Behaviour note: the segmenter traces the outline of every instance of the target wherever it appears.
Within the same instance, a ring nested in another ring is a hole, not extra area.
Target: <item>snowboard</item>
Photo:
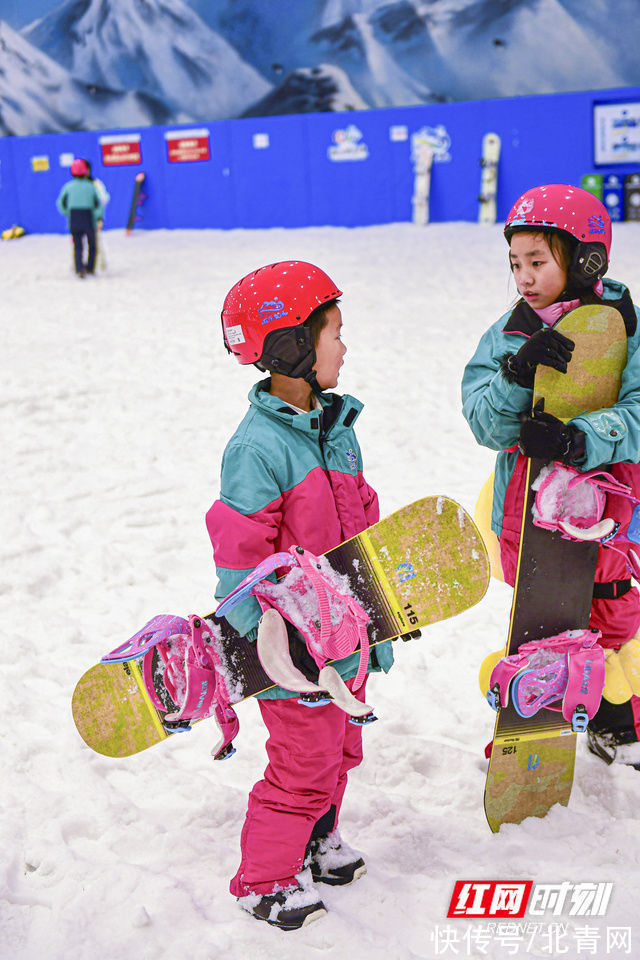
[[[141,191],[146,179],[146,174],[143,172],[138,172],[135,177],[133,193],[126,227],[126,235],[131,235],[136,222],[140,219],[139,209],[146,198],[146,194]]]
[[[532,513],[535,491],[531,488],[546,461],[535,459],[528,460],[520,544],[506,655],[515,654],[522,643],[558,634],[566,629],[588,628],[598,548],[597,543],[571,541],[532,524]],[[520,717],[510,702],[497,715],[484,796],[485,815],[493,832],[497,832],[503,822],[518,823],[530,816],[543,817],[555,803],[568,804],[573,780],[577,736],[560,713],[543,708],[530,719]],[[566,375],[547,367],[538,366],[534,386],[534,404],[543,397],[546,411],[565,421],[581,413],[611,407],[618,398],[622,373],[627,359],[627,338],[624,322],[618,310],[600,305],[585,305],[568,312],[554,327],[576,343]]]
[[[411,148],[414,172],[414,189],[412,199],[412,222],[419,226],[425,226],[429,221],[430,213],[429,209],[431,184],[431,176],[433,161],[433,149],[431,145],[421,132],[412,136]]]
[[[480,161],[481,171],[481,177],[478,214],[478,223],[495,224],[497,212],[496,200],[497,196],[498,171],[501,147],[501,140],[498,134],[491,132],[484,135],[482,143],[482,153]]]
[[[371,645],[406,634],[461,613],[481,601],[489,584],[489,565],[483,541],[470,517],[458,503],[441,496],[429,496],[399,510],[325,554],[333,570],[347,578],[350,590],[369,615],[368,633]],[[188,724],[166,723],[164,716],[176,709],[165,687],[154,691],[168,708],[163,712],[154,707],[142,676],[141,659],[115,663],[100,663],[90,668],[77,682],[71,706],[76,727],[86,744],[100,754],[115,757],[131,756],[184,731]],[[275,686],[258,659],[255,644],[236,634],[224,618],[217,619],[213,613],[205,617],[217,647],[231,703],[237,703]],[[154,685],[159,682],[154,668]]]
[[[624,215],[626,220],[636,221],[640,220],[640,174],[636,173],[632,173],[627,175],[624,179]]]

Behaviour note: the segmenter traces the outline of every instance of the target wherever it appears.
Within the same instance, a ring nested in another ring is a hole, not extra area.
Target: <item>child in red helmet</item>
[[[492,526],[500,540],[501,558],[505,581],[513,585],[517,561],[525,477],[525,455],[564,462],[585,471],[602,465],[636,493],[640,493],[640,315],[624,283],[603,278],[607,270],[611,243],[611,221],[604,205],[592,194],[569,185],[553,184],[529,189],[517,200],[506,219],[505,236],[509,245],[509,262],[521,299],[485,333],[464,374],[462,385],[463,411],[478,442],[498,452],[495,472]],[[618,402],[611,409],[580,415],[566,424],[547,413],[531,416],[532,390],[536,366],[542,364],[566,373],[575,344],[553,328],[566,311],[585,303],[601,303],[618,309],[624,319],[628,338],[628,358]],[[640,624],[640,595],[631,582],[623,555],[600,547],[589,626],[602,630],[602,643],[614,663],[617,651],[630,641],[640,646],[635,636]],[[590,749],[609,760],[625,756],[619,746],[640,740],[640,698],[634,695],[626,702],[613,705],[605,699],[589,728]]]
[[[84,278],[85,274],[93,275],[95,271],[96,245],[96,225],[104,216],[103,206],[96,188],[90,178],[90,168],[85,160],[78,158],[73,161],[71,168],[72,179],[64,185],[57,199],[57,207],[60,213],[67,217],[69,228],[73,238],[75,271],[78,278]],[[83,244],[86,236],[88,247],[88,259],[85,266],[83,258]]]
[[[264,266],[240,280],[227,295],[222,312],[223,344],[243,364],[254,364],[271,375],[254,386],[249,395],[250,408],[226,448],[222,461],[221,494],[206,516],[219,581],[215,597],[222,600],[264,557],[298,544],[319,555],[379,520],[377,495],[363,478],[361,453],[353,428],[362,406],[355,398],[334,394],[346,350],[341,335],[340,289],[320,268],[302,261],[287,261]],[[338,818],[349,771],[362,760],[361,728],[350,723],[345,713],[331,703],[309,708],[296,695],[277,687],[259,697],[260,710],[269,731],[267,769],[251,792],[241,840],[241,863],[229,889],[252,915],[284,929],[294,929],[322,916],[326,911],[315,883],[348,884],[367,871],[362,857],[343,842],[338,831]],[[237,606],[227,617],[240,634],[254,640],[262,610],[252,597]],[[296,630],[287,623],[292,660],[314,681],[318,672]],[[388,671],[393,661],[390,642],[372,648],[369,669]],[[358,669],[358,652],[334,665],[350,688]],[[364,701],[364,683],[354,694]]]

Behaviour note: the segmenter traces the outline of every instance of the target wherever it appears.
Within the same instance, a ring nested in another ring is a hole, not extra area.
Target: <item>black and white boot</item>
[[[629,735],[620,735],[611,731],[595,731],[588,727],[587,732],[587,744],[589,751],[597,756],[609,765],[614,763],[631,766],[640,772],[640,743],[636,740],[631,740]]]
[[[239,905],[257,919],[262,920],[285,931],[298,929],[324,916],[328,911],[314,888],[313,880],[309,869],[304,869],[297,877],[297,884],[271,894],[251,894],[238,898]]]
[[[334,885],[348,885],[366,873],[367,869],[364,860],[360,854],[341,839],[339,832],[336,828],[327,835],[311,839],[308,846],[305,867],[309,867],[314,881]]]

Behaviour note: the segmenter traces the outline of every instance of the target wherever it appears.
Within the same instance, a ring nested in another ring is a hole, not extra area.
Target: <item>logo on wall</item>
[[[415,156],[415,151],[420,149],[422,145],[431,149],[433,156],[433,162],[449,162],[451,159],[450,147],[451,149],[451,139],[444,125],[441,124],[434,127],[425,126],[411,135],[412,152]]]
[[[50,168],[49,155],[31,156],[31,166],[33,172],[47,172]]]
[[[346,129],[335,129],[332,135],[333,144],[328,147],[328,156],[331,161],[353,161],[366,160],[369,156],[369,149],[365,142],[362,141],[363,134],[354,124],[350,124]]]

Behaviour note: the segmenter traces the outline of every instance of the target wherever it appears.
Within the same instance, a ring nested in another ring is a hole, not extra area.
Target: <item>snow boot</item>
[[[640,772],[640,743],[624,733],[607,731],[597,731],[587,728],[587,745],[590,752],[600,758],[608,765],[615,763],[629,766]]]
[[[254,893],[238,898],[240,907],[257,919],[262,920],[285,931],[299,929],[324,916],[327,912],[326,907],[316,892],[309,872],[305,870],[300,873],[296,884],[274,893],[261,895]]]
[[[310,839],[304,866],[310,867],[314,881],[334,885],[348,885],[366,873],[367,869],[363,859],[358,852],[354,850],[342,840],[337,829],[324,836]]]
[[[634,707],[630,699],[621,703],[613,703],[603,699],[597,715],[591,720],[587,731],[589,751],[608,764],[624,764],[640,770],[640,743]]]

